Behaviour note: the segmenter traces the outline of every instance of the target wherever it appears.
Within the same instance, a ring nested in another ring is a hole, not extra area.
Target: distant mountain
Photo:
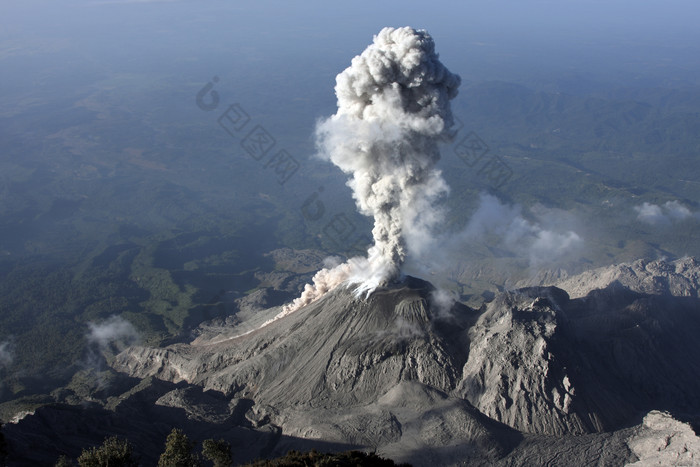
[[[398,461],[422,465],[490,464],[495,465],[619,465],[638,461],[685,465],[699,462],[700,442],[693,430],[700,420],[700,351],[695,343],[700,327],[700,265],[691,258],[668,263],[639,261],[588,272],[559,283],[560,287],[536,287],[501,293],[478,311],[457,303],[445,307],[429,283],[410,277],[359,299],[349,289],[339,288],[294,313],[262,327],[210,325],[190,344],[175,344],[165,348],[132,347],[118,356],[113,367],[140,382],[141,390],[129,389],[105,406],[73,411],[70,417],[111,420],[112,426],[127,427],[124,418],[129,413],[142,449],[159,450],[161,446],[146,447],[143,418],[154,417],[165,425],[178,423],[200,440],[218,428],[232,442],[238,461],[312,446],[330,449],[365,448]],[[65,406],[48,406],[4,429],[17,454],[41,437],[71,438],[70,426],[57,415]],[[251,319],[260,324],[279,313],[276,307],[254,314]]]

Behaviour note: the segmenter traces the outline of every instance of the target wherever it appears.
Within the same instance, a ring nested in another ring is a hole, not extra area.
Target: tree
[[[105,440],[101,446],[84,449],[78,459],[78,463],[80,467],[135,467],[139,465],[133,454],[133,447],[127,440],[114,436],[105,438]]]
[[[72,462],[67,456],[63,455],[61,455],[58,459],[54,466],[55,467],[73,467],[73,463]]]
[[[304,453],[298,452],[293,450],[288,452],[285,456],[270,460],[259,460],[246,465],[249,467],[305,467],[309,466],[320,467],[410,467],[410,464],[400,464],[397,466],[392,460],[379,457],[374,453],[366,453],[359,451],[350,451],[332,454],[324,454],[314,450]]]
[[[199,467],[200,463],[198,457],[191,452],[196,443],[190,441],[183,431],[174,427],[166,439],[165,450],[161,455],[158,462],[158,467]]]
[[[230,467],[233,463],[231,451],[231,445],[223,439],[216,440],[208,439],[203,442],[202,453],[204,457],[212,462],[214,467]]]

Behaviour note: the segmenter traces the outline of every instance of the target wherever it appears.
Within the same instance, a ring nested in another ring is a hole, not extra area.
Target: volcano
[[[477,310],[456,302],[447,307],[430,283],[410,276],[358,297],[352,288],[338,287],[282,318],[279,306],[241,316],[236,324],[208,322],[195,340],[162,348],[132,347],[119,354],[111,365],[128,379],[119,396],[112,397],[99,407],[46,406],[3,429],[12,446],[43,459],[32,446],[75,443],[74,453],[92,437],[97,445],[109,433],[131,438],[138,452],[158,452],[170,427],[179,425],[194,439],[225,437],[233,446],[237,462],[285,454],[289,449],[366,450],[412,465],[624,465],[698,465],[700,439],[695,434],[700,424],[700,351],[695,341],[700,329],[700,264],[688,257],[674,262],[640,261],[590,271],[553,286],[504,291]]]
[[[671,263],[640,261],[587,273],[563,282],[575,298],[559,287],[534,287],[503,293],[477,311],[457,302],[448,307],[436,300],[435,289],[427,282],[410,276],[379,289],[366,298],[357,297],[351,288],[339,287],[288,316],[256,328],[211,328],[192,342],[159,349],[134,347],[119,355],[114,367],[137,378],[155,377],[176,383],[185,382],[251,405],[246,418],[254,425],[272,424],[291,437],[322,440],[374,450],[389,457],[418,464],[455,464],[469,458],[479,462],[518,462],[528,449],[562,456],[553,440],[567,444],[567,454],[579,464],[580,456],[607,458],[614,463],[635,459],[628,440],[642,428],[645,414],[672,414],[696,426],[700,412],[700,354],[694,338],[700,330],[699,265],[690,258]],[[273,308],[257,316],[257,323],[265,322],[280,310]],[[696,440],[689,425],[678,422],[690,437]]]
[[[468,331],[478,318],[478,313],[458,303],[446,309],[435,302],[433,285],[417,278],[407,277],[376,291],[367,298],[357,298],[352,289],[339,287],[311,304],[285,317],[240,336],[228,336],[225,329],[200,336],[190,344],[178,344],[165,349],[132,348],[118,357],[114,367],[139,378],[156,377],[177,383],[182,381],[253,403],[249,417],[255,424],[274,423],[290,436],[316,439],[389,452],[424,451],[438,443],[458,446],[453,455],[464,458],[476,451],[493,460],[503,456],[518,433],[481,415],[467,400],[450,395],[459,385],[469,349]]]

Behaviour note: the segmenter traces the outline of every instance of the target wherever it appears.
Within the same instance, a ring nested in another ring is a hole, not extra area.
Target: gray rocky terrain
[[[339,288],[293,313],[263,325],[280,313],[278,307],[259,310],[265,295],[252,296],[238,318],[206,324],[193,341],[161,348],[131,347],[116,357],[112,367],[124,375],[124,393],[116,392],[104,406],[85,409],[79,417],[91,417],[117,432],[127,431],[123,416],[129,413],[136,428],[146,430],[146,419],[157,420],[154,436],[179,423],[198,439],[216,432],[231,440],[238,462],[304,448],[337,449],[359,448],[414,465],[699,465],[700,387],[700,302],[698,297],[700,266],[691,258],[673,262],[641,261],[594,270],[547,287],[532,287],[501,293],[477,311],[457,302],[448,307],[434,296],[435,289],[427,282],[409,276],[366,297],[356,297],[350,289]],[[56,411],[75,410],[57,406],[43,408],[4,430],[15,446],[28,446],[52,432],[67,430]],[[142,447],[150,438],[139,438]]]

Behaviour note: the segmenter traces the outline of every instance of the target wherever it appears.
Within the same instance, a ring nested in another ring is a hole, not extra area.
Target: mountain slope
[[[336,289],[316,302],[250,333],[221,341],[221,336],[202,336],[190,345],[178,345],[165,349],[132,348],[118,357],[114,367],[138,377],[154,376],[175,382],[184,381],[234,397],[255,401],[248,417],[256,423],[274,423],[289,435],[402,451],[409,445],[415,448],[453,444],[461,446],[454,453],[457,459],[477,455],[495,459],[507,453],[517,436],[515,432],[483,416],[465,400],[450,395],[460,380],[469,347],[468,332],[478,313],[458,303],[447,311],[432,301],[433,286],[421,280],[407,277],[405,281],[377,291],[367,298],[356,298],[349,289]]]
[[[501,294],[489,304],[470,333],[471,346],[458,395],[470,401],[483,413],[523,432],[561,435],[611,431],[639,423],[643,415],[652,410],[666,410],[690,420],[700,416],[700,403],[696,397],[700,390],[700,349],[696,344],[696,337],[700,331],[700,302],[697,297],[700,268],[693,259],[683,259],[672,263],[640,261],[590,271],[560,283],[576,298],[571,299],[565,291],[555,287],[522,289]]]
[[[118,357],[115,367],[139,377],[154,376],[175,382],[183,380],[231,395],[250,397],[271,405],[307,405],[331,408],[372,402],[402,381],[416,381],[446,392],[452,389],[461,375],[461,369],[467,357],[468,345],[467,330],[476,319],[477,313],[461,305],[456,305],[451,314],[440,315],[436,308],[430,305],[432,285],[418,279],[408,278],[405,282],[376,292],[366,299],[355,297],[349,289],[337,289],[316,302],[288,316],[242,336],[222,340],[217,336],[201,336],[190,345],[179,344],[165,349],[132,348]]]
[[[622,430],[637,424],[650,410],[666,410],[692,422],[700,413],[695,394],[700,393],[700,354],[693,337],[700,329],[700,308],[697,298],[699,266],[691,259],[671,263],[642,261],[592,271],[563,282],[574,298],[558,287],[533,287],[500,294],[479,312],[457,303],[449,310],[441,309],[432,298],[433,287],[413,277],[361,299],[354,296],[349,289],[337,289],[305,308],[245,335],[233,338],[215,334],[202,335],[190,345],[181,344],[165,349],[132,348],[118,357],[114,367],[138,377],[154,376],[175,382],[185,381],[254,403],[248,419],[273,423],[294,436],[368,446],[398,457],[413,438],[422,439],[426,446],[460,444],[493,460],[508,453],[520,438],[503,425],[525,434],[561,437]],[[504,425],[493,424],[484,415]]]
[[[587,272],[560,283],[561,287],[534,287],[500,293],[478,311],[457,303],[449,307],[441,306],[430,283],[410,277],[358,299],[349,289],[339,288],[291,314],[261,326],[280,312],[279,308],[264,310],[235,326],[210,323],[191,344],[176,344],[163,348],[133,347],[118,355],[112,367],[135,378],[144,389],[130,389],[105,401],[99,413],[88,406],[68,423],[62,422],[62,407],[45,407],[6,429],[10,441],[29,450],[40,441],[70,436],[72,424],[102,418],[123,430],[125,416],[140,420],[133,435],[143,445],[149,413],[167,414],[196,436],[221,430],[241,451],[240,458],[268,457],[316,445],[334,449],[363,448],[413,465],[459,465],[465,463],[496,465],[621,465],[631,462],[653,462],[657,458],[695,463],[700,441],[691,428],[700,426],[700,351],[695,342],[700,332],[699,265],[690,258],[669,263],[640,261]]]

